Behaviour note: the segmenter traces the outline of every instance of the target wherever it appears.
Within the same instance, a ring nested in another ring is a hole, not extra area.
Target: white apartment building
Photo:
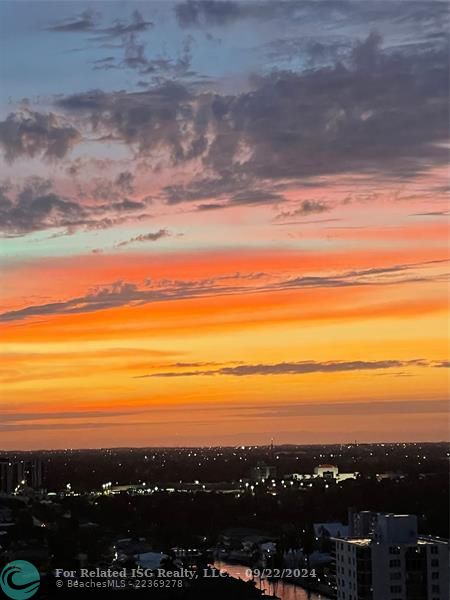
[[[417,534],[417,518],[413,515],[377,514],[375,520],[371,520],[372,530],[364,532],[366,536],[341,539],[335,538],[336,578],[337,600],[449,600],[449,550],[447,541],[439,538],[422,537]]]

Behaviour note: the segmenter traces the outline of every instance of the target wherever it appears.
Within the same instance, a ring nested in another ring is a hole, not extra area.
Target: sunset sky
[[[0,449],[259,444],[384,441],[444,440],[448,438],[448,25],[448,2],[396,0],[226,1],[190,0],[183,2],[76,2],[4,1],[0,3],[0,224],[1,278]]]

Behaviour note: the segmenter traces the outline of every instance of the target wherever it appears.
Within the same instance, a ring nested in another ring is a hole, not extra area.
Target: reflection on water
[[[267,595],[271,595],[275,594],[281,600],[329,600],[326,596],[313,592],[309,592],[297,586],[281,581],[273,583],[255,578],[258,588],[265,591]],[[243,565],[235,564],[230,564],[219,561],[215,561],[214,565],[219,569],[227,571],[231,576],[245,580],[252,579],[245,572],[250,568]]]

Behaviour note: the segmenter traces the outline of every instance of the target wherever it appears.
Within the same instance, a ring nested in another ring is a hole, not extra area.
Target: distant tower
[[[272,437],[270,447],[270,460],[272,464],[274,460],[274,440]]]

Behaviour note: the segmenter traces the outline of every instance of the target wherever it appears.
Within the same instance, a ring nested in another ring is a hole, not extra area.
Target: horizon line
[[[144,450],[151,449],[155,450],[190,449],[214,449],[218,448],[225,449],[234,449],[239,448],[243,449],[252,448],[271,448],[271,442],[267,444],[252,444],[210,445],[185,445],[163,446],[107,446],[97,447],[67,448],[60,448],[18,449],[0,449],[0,454],[13,453],[60,452],[73,452],[115,450]],[[355,440],[347,442],[304,444],[287,443],[281,444],[274,444],[273,448],[302,447],[303,448],[346,446],[395,445],[406,445],[429,444],[435,445],[450,444],[450,440],[443,440],[435,441],[427,440],[405,441],[400,440],[394,441],[383,441],[359,442]]]

